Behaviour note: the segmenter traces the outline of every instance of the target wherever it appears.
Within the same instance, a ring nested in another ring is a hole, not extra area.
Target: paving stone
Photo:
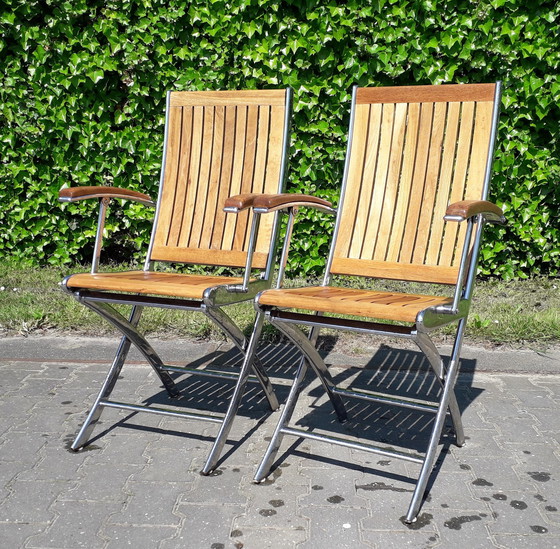
[[[108,524],[133,525],[177,526],[181,519],[174,512],[175,507],[186,488],[183,483],[165,482],[142,482],[129,480],[126,484],[124,490],[130,496],[124,508],[110,517]]]
[[[498,462],[489,460],[484,467],[481,465],[474,469],[476,478],[467,485],[474,497],[478,499],[491,496],[494,493],[502,491],[514,485],[516,489],[530,492],[534,492],[534,486],[529,477],[521,478],[516,472],[516,468],[518,463],[515,457],[504,455]]]
[[[458,458],[467,460],[473,457],[483,457],[487,459],[498,458],[504,454],[504,447],[498,444],[497,439],[500,436],[496,428],[492,429],[476,429],[466,428],[465,436],[466,440],[465,444],[461,447],[451,446],[451,453]]]
[[[32,469],[28,469],[24,471],[18,476],[18,480],[25,481],[35,481],[72,480],[76,479],[78,470],[82,465],[85,459],[84,454],[75,453],[58,447],[49,447],[47,448],[42,448],[39,454],[40,459]]]
[[[0,454],[2,461],[12,461],[34,465],[41,458],[38,454],[39,450],[46,444],[46,437],[22,430],[15,430],[15,429],[1,436]]]
[[[469,488],[475,480],[475,472],[471,470],[467,472],[457,471],[441,471],[434,480],[427,497],[427,499],[423,506],[423,510],[433,509],[439,513],[443,509],[471,509],[475,508],[482,512],[488,512],[488,507],[481,503],[474,497]]]
[[[167,482],[172,478],[174,482],[193,483],[196,474],[192,471],[191,464],[193,459],[192,452],[186,449],[158,448],[159,440],[148,446],[143,454],[149,461],[142,469],[135,472],[131,478],[132,480],[153,481],[158,481]],[[165,439],[170,437],[161,437]]]
[[[560,527],[551,523],[547,523],[539,511],[539,502],[534,498],[533,494],[525,492],[517,492],[513,490],[501,491],[501,496],[505,499],[493,500],[493,509],[496,515],[496,520],[489,527],[490,532],[496,535],[513,534],[522,533],[528,535],[536,533],[531,530],[531,525],[539,525],[546,528],[551,535],[560,535]]]
[[[231,534],[237,529],[233,527],[234,518],[244,512],[244,506],[225,504],[221,505],[201,504],[181,504],[178,508],[178,512],[183,518],[177,533],[173,538],[162,541],[159,549],[182,549],[186,547],[203,548],[235,547],[233,537],[230,541]],[[260,545],[256,547],[265,547],[265,545]],[[250,548],[250,544],[244,547]]]
[[[103,423],[95,429],[92,445],[88,446],[88,458],[91,463],[125,463],[141,465],[146,465],[150,459],[144,454],[149,444],[159,439],[161,434],[152,432],[118,427],[106,434],[101,438],[96,440],[95,436],[103,432],[106,427],[107,423]],[[104,447],[95,448],[100,444],[104,444]]]
[[[494,520],[494,517],[486,511],[480,511],[476,506],[471,508],[463,508],[459,510],[444,509],[437,519],[438,535],[441,547],[493,547],[492,538],[488,530],[488,524]]]
[[[250,490],[243,491],[249,494],[245,513],[236,518],[233,525],[234,529],[245,531],[246,528],[269,528],[280,529],[284,527],[293,530],[299,530],[305,527],[306,521],[299,514],[299,508],[302,496],[309,492],[309,486],[290,485],[286,486],[261,484],[252,486]]]
[[[237,529],[232,531],[230,542],[225,544],[226,548],[239,549],[244,548],[249,549],[253,548],[258,549],[284,549],[301,547],[301,543],[307,539],[307,535],[308,527],[298,526],[294,528],[284,526],[280,528],[252,528],[244,527],[242,531]],[[180,545],[176,549],[183,549]],[[217,545],[216,548],[221,547]]]
[[[68,490],[61,493],[58,498],[59,501],[77,501],[110,502],[123,504],[130,498],[125,490],[126,483],[129,479],[142,480],[143,465],[112,462],[110,466],[106,463],[89,463],[87,458],[76,476],[76,483]]]
[[[49,508],[61,492],[69,488],[74,483],[71,481],[20,481],[16,480],[10,484],[11,493],[6,498],[0,505],[0,522],[37,523],[50,522],[53,518],[53,511]]]
[[[540,549],[544,548],[551,549],[560,549],[560,536],[551,536],[544,532],[531,535],[499,535],[494,538],[499,548],[508,549],[512,548],[519,549]],[[542,527],[535,525],[534,527],[538,532],[542,532]]]
[[[31,536],[41,532],[49,526],[49,522],[39,523],[9,523],[0,521],[0,539],[2,546],[7,549],[12,548],[22,548],[27,546],[26,541]]]
[[[191,485],[189,491],[181,494],[178,504],[180,505],[197,503],[204,504],[208,504],[213,503],[217,504],[244,505],[247,503],[247,496],[242,493],[240,489],[243,476],[241,471],[236,467],[230,468],[226,466],[219,467],[208,476],[203,476],[198,473],[202,467],[202,461],[194,459],[191,465],[190,471],[195,474],[196,478],[195,482]]]
[[[336,547],[342,549],[350,549],[372,547],[368,542],[363,540],[360,529],[361,520],[368,515],[366,510],[335,505],[331,508],[315,505],[300,508],[302,516],[309,519],[309,535],[307,540],[297,547],[308,549],[322,547]]]
[[[438,533],[432,530],[404,532],[406,531],[376,531],[364,530],[363,537],[366,542],[371,544],[367,546],[377,549],[399,549],[406,547],[428,549],[435,547],[441,547],[441,542]]]
[[[51,507],[57,516],[47,530],[36,536],[31,537],[27,544],[29,548],[75,549],[79,548],[94,549],[105,547],[105,542],[98,534],[100,527],[108,517],[119,509],[121,505],[87,501],[58,501]]]
[[[131,547],[135,549],[152,549],[157,547],[169,547],[165,543],[169,538],[177,535],[178,527],[167,526],[123,525],[110,524],[103,527],[99,534],[106,540],[103,549],[120,549],[126,547]],[[183,542],[182,548],[190,547]]]
[[[306,495],[302,495],[298,501],[299,505],[303,507],[314,505],[328,507],[365,507],[366,493],[368,488],[371,484],[362,473],[349,469],[338,468],[324,469],[302,468],[301,474],[309,479],[309,485],[311,488]],[[336,486],[333,490],[332,481],[333,475],[337,478]]]

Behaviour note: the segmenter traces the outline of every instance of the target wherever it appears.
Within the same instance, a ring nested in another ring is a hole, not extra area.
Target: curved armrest
[[[232,196],[227,198],[224,203],[224,208],[223,208],[225,212],[236,213],[243,210],[253,206],[253,202],[257,194],[251,193],[241,194]]]
[[[506,221],[502,211],[498,206],[488,201],[482,200],[464,200],[452,204],[448,206],[444,219],[447,221],[454,221],[461,222],[473,216],[482,215],[487,222],[495,223],[505,225]]]
[[[224,204],[224,211],[232,213],[236,213],[245,209],[252,207],[258,213],[269,213],[274,211],[296,207],[310,207],[331,213],[335,213],[331,203],[323,199],[309,195],[285,193],[283,194],[240,194],[227,198]]]
[[[309,207],[332,213],[336,212],[329,201],[310,195],[300,194],[285,193],[281,194],[269,194],[257,195],[253,202],[253,206],[256,212],[261,213],[268,213],[279,210],[297,207]]]
[[[136,191],[114,187],[100,186],[86,186],[82,187],[72,187],[59,190],[59,202],[75,202],[81,200],[95,198],[111,198],[124,199],[136,201],[149,206],[155,206],[155,204],[148,195]]]

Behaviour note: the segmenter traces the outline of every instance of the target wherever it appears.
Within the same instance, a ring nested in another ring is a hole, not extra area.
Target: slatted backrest
[[[245,265],[252,215],[247,211],[232,215],[223,213],[224,200],[229,196],[244,193],[281,193],[285,158],[284,149],[287,137],[286,113],[288,90],[253,90],[247,91],[191,92],[170,92],[168,100],[165,153],[157,215],[149,260],[243,267]],[[267,262],[275,216],[262,216],[253,263],[253,267],[264,268]]]
[[[354,108],[354,122],[347,168],[347,176],[338,220],[339,224],[331,268],[332,273],[450,284],[456,284],[466,224],[447,223],[443,220],[447,205],[460,200],[486,198],[485,175],[492,151],[490,146],[496,84],[474,84],[377,88],[358,88]]]

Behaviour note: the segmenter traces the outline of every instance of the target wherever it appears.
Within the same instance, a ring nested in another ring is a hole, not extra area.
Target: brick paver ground
[[[277,413],[270,415],[257,389],[250,390],[232,431],[224,460],[214,474],[205,478],[198,473],[217,427],[206,423],[105,410],[95,434],[102,434],[85,450],[74,454],[68,448],[106,372],[106,340],[99,340],[97,353],[76,359],[79,339],[35,339],[26,342],[26,351],[17,356],[12,347],[0,339],[0,547],[12,549],[205,548],[367,548],[438,547],[560,548],[560,375],[558,355],[520,354],[528,361],[525,373],[476,368],[476,361],[493,360],[488,351],[470,352],[471,367],[460,378],[458,393],[468,439],[465,447],[445,446],[437,465],[438,475],[416,523],[407,527],[402,521],[413,488],[408,476],[416,471],[415,465],[310,441],[284,440],[278,469],[261,485],[252,484],[252,477],[274,427]],[[399,392],[413,395],[424,380],[417,373],[418,353],[385,347],[380,362],[392,368],[380,370],[375,360],[333,352],[329,359],[335,377],[356,388],[381,382]],[[422,441],[429,420],[416,412],[389,412],[360,403],[351,409],[353,419],[344,428],[395,440],[414,449]],[[116,391],[132,392],[139,401],[149,397],[155,403],[166,400],[150,369],[138,359],[126,366]],[[311,420],[326,428],[336,424],[329,406],[313,381],[302,396],[298,419],[303,426]],[[263,354],[285,399],[288,379],[296,360],[288,346],[268,347]],[[224,393],[215,382],[203,381],[185,389],[184,405],[224,407]],[[231,351],[215,346],[184,342],[183,354],[196,360],[208,352],[218,361],[236,362]],[[418,435],[405,437],[403,427],[414,424]],[[367,426],[374,417],[382,418],[381,428]],[[405,359],[417,365],[410,369],[398,366]],[[538,360],[547,361],[545,370],[535,367]]]

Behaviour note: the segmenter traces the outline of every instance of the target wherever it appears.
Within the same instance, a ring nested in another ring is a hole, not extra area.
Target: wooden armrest
[[[255,197],[259,195],[248,192],[247,194],[242,194],[236,195],[229,197],[225,200],[224,207],[224,211],[227,212],[236,213],[243,210],[253,206],[253,202]]]
[[[267,194],[257,195],[253,201],[254,210],[260,213],[268,213],[278,210],[296,207],[309,207],[333,213],[335,212],[330,202],[326,200],[310,195],[285,193],[283,194]]]
[[[482,200],[466,200],[454,203],[448,206],[444,219],[447,221],[456,221],[460,222],[477,215],[482,214],[487,222],[502,224],[507,223],[502,211],[498,206],[488,201]]]
[[[95,198],[113,198],[133,200],[149,206],[155,206],[155,204],[148,195],[136,191],[114,187],[100,186],[84,186],[82,187],[76,187],[64,188],[59,191],[59,202],[75,202],[81,200]]]

